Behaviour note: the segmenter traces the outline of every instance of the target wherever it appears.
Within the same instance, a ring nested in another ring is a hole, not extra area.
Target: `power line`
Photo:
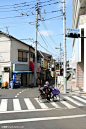
[[[50,36],[49,32],[46,33],[48,33],[50,38],[55,45],[57,45],[57,44],[51,36]],[[43,21],[42,23],[43,25],[46,30],[48,30],[46,24],[45,25]]]
[[[54,54],[49,51],[45,48],[38,42],[37,42],[41,47],[53,55],[58,56]]]
[[[39,33],[45,44],[46,44],[46,41],[47,43],[54,52],[56,51],[49,45],[49,44],[42,34],[39,30]]]
[[[0,6],[0,7],[5,7],[6,6],[9,7],[9,6],[17,6],[17,5],[23,5],[23,4],[27,4],[30,3],[30,5],[32,5],[31,3],[36,2],[36,1],[24,2],[25,3],[13,4],[13,5],[3,5],[3,6]],[[41,2],[40,0],[37,0],[37,1],[40,1],[40,3],[46,3],[46,2],[50,2],[54,0],[48,0],[48,1]],[[61,2],[62,3],[62,2]],[[34,4],[33,5],[34,5]]]
[[[1,7],[9,6],[13,6],[17,5],[24,4],[35,2],[37,1],[31,1],[29,2],[19,3],[19,4],[7,5],[0,6]],[[39,1],[41,0],[36,0]],[[30,4],[30,5],[31,5],[32,4]]]

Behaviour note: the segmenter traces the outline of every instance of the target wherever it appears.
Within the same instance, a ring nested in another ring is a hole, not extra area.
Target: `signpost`
[[[71,28],[67,28],[66,31],[66,33],[80,33],[80,30],[78,29]]]
[[[60,74],[60,69],[56,69],[56,74]]]
[[[73,38],[80,38],[80,30],[79,29],[67,28],[66,31],[67,35],[66,33],[66,37]]]

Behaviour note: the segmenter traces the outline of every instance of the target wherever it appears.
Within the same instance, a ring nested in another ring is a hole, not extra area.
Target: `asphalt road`
[[[29,113],[29,111],[17,113],[2,113],[0,116],[0,127],[3,128],[7,128],[9,129],[15,128],[34,129],[54,129],[52,128],[57,129],[86,129],[86,111],[84,111],[78,108],[74,109],[71,110],[69,109],[59,110],[55,109],[51,110],[41,111],[30,111]]]
[[[66,98],[62,96],[61,97],[60,101],[51,102],[49,103],[47,102],[43,103],[39,103],[37,98],[39,94],[38,89],[39,88],[22,88],[18,89],[0,89],[0,128],[2,129],[6,128],[11,129],[17,128],[24,129],[86,129],[86,96],[67,96]]]

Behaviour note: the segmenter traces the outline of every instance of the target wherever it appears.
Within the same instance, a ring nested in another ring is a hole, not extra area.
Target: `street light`
[[[56,49],[60,49],[60,56],[61,54],[61,50],[63,52],[63,56],[64,56],[64,52],[62,48],[61,49],[61,45],[60,44],[60,48],[56,47],[54,48]],[[59,71],[60,69],[60,63],[59,65]],[[61,60],[60,59],[60,61],[61,61]]]
[[[62,53],[63,51],[63,55],[64,57],[64,52],[62,48],[55,47],[55,49],[61,49]]]

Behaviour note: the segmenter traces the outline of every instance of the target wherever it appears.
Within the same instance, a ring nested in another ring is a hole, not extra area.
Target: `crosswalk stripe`
[[[29,98],[24,98],[24,100],[28,109],[35,109],[34,105],[32,103]]]
[[[59,105],[54,102],[50,102],[50,104],[54,106],[56,108],[61,108]]]
[[[76,96],[73,96],[73,98],[77,99],[85,103],[86,103],[86,100],[83,99]]]
[[[82,96],[80,97],[86,98],[86,96]]]
[[[7,111],[7,105],[8,99],[2,99],[1,102],[0,107],[0,111]]]
[[[17,110],[21,110],[21,106],[19,100],[20,99],[13,99],[13,105],[15,112]]]
[[[64,101],[61,99],[60,98],[60,102],[66,106],[66,107],[70,109],[75,108],[75,107],[68,103],[69,102]]]
[[[40,109],[49,109],[49,107],[47,106],[51,105],[55,108],[60,109],[64,108],[60,105],[59,106],[60,103],[64,105],[66,107],[70,109],[72,109],[76,107],[75,105],[82,106],[84,106],[86,104],[86,102],[86,100],[84,98],[86,98],[86,96],[82,95],[81,97],[83,97],[81,98],[78,96],[73,96],[71,97],[67,96],[63,97],[69,101],[70,102],[65,101],[61,99],[60,98],[60,102],[59,103],[51,101],[51,102],[47,104],[43,103],[40,103],[38,99],[39,98],[34,98],[36,102],[37,102],[40,107]],[[19,102],[22,102],[18,100],[20,99],[12,99],[13,101],[13,106],[12,107],[14,111],[20,111],[22,110],[21,106],[23,106],[19,104],[23,104]],[[34,106],[33,104],[30,99],[31,98],[24,98],[24,102],[26,102],[24,104],[26,105],[28,110],[36,110],[35,104]],[[9,107],[8,99],[2,99],[1,101],[0,108],[0,112],[8,111],[7,110],[7,105]],[[78,100],[84,103],[85,103],[85,104],[83,104],[79,102],[78,101]],[[72,103],[75,104],[73,107]],[[71,104],[69,103],[72,102]]]
[[[48,108],[44,103],[40,103],[38,100],[38,98],[34,98],[39,105],[40,105],[42,109],[47,108]]]
[[[75,104],[79,106],[84,106],[84,105],[78,102],[73,99],[68,97],[63,97]]]

